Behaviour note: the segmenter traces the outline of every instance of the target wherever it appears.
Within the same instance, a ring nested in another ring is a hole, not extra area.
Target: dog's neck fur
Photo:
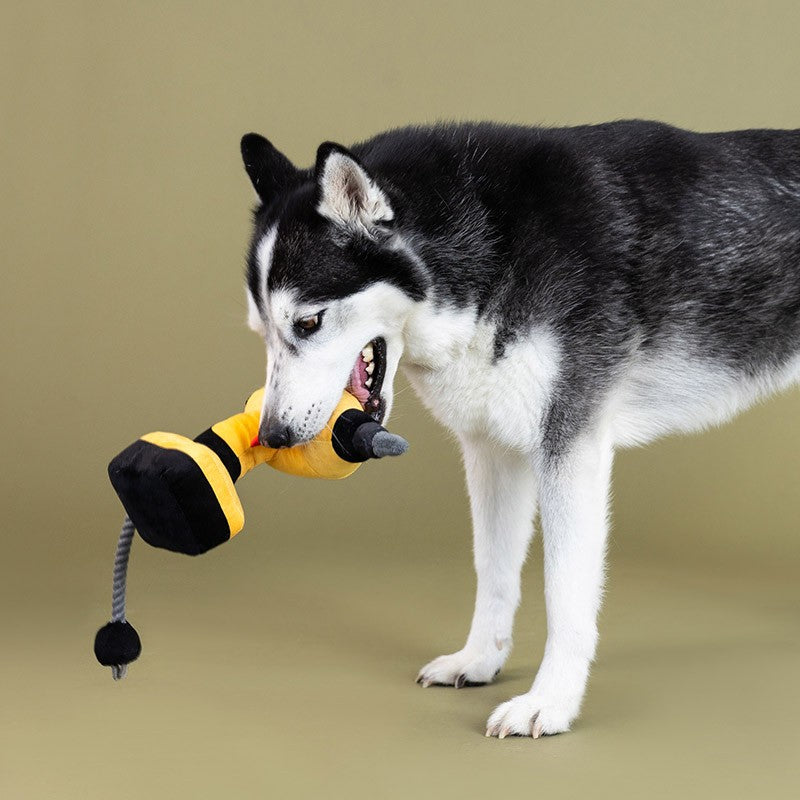
[[[474,339],[478,320],[478,313],[475,307],[460,308],[447,304],[438,303],[430,294],[425,300],[411,304],[404,329],[404,352],[402,361],[403,365],[418,369],[441,370],[461,355]]]

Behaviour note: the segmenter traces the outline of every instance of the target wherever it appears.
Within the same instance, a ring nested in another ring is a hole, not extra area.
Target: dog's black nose
[[[259,433],[259,440],[262,444],[272,448],[283,448],[291,446],[292,438],[292,433],[288,425],[275,422],[262,427]]]

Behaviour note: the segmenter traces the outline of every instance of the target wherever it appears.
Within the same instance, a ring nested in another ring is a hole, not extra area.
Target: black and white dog
[[[461,442],[472,509],[477,592],[471,630],[462,650],[430,661],[419,673],[419,683],[460,686],[491,681],[509,656],[520,578],[538,505],[543,533],[547,638],[543,659],[530,691],[499,706],[488,719],[487,735],[542,735],[567,731],[579,711],[598,637],[596,620],[603,587],[609,484],[614,449],[720,423],[766,394],[790,385],[800,377],[800,131],[753,130],[700,135],[653,122],[628,121],[573,128],[530,128],[481,123],[408,128],[386,132],[349,149],[325,142],[312,169],[297,169],[261,135],[249,134],[242,139],[243,162],[259,197],[247,275],[250,325],[265,338],[268,353],[267,390],[259,438],[274,447],[309,441],[324,426],[346,384],[379,421],[390,413],[393,381],[400,363],[425,405]]]

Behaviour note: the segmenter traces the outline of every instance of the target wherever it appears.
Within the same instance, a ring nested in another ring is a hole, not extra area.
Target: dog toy
[[[365,412],[356,397],[345,391],[328,424],[314,440],[291,448],[274,449],[258,444],[258,432],[264,389],[251,394],[243,412],[215,424],[192,440],[174,433],[156,432],[144,435],[116,456],[109,464],[109,478],[127,513],[118,540],[114,564],[111,621],[97,632],[94,648],[99,663],[111,667],[114,679],[125,677],[127,665],[139,657],[142,645],[138,633],[126,618],[126,577],[130,550],[135,530],[151,546],[191,555],[199,555],[233,538],[244,526],[244,513],[234,485],[239,478],[262,463],[289,474],[328,479],[342,479],[353,473],[365,460],[404,454],[409,444],[401,437],[386,430]]]

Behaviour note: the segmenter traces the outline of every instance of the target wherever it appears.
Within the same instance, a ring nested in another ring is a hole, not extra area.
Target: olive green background
[[[544,626],[538,541],[528,563],[514,655],[497,684],[472,690],[421,689],[412,681],[423,662],[461,646],[471,611],[470,531],[458,453],[402,382],[391,426],[413,443],[403,460],[369,465],[344,484],[311,483],[263,471],[242,483],[248,527],[234,542],[198,560],[135,546],[130,575],[130,615],[144,639],[144,655],[120,685],[93,661],[91,639],[108,614],[111,559],[122,512],[104,475],[107,460],[140,433],[157,428],[193,434],[237,409],[264,373],[262,344],[244,327],[243,265],[252,195],[239,161],[238,138],[248,130],[261,131],[303,166],[324,138],[350,142],[399,123],[470,118],[559,125],[646,116],[701,130],[798,125],[800,7],[792,0],[754,4],[699,2],[498,2],[6,3],[0,8],[0,246],[2,254],[2,535],[0,553],[0,793],[3,798],[497,797],[797,797],[800,634],[797,591],[800,442],[797,394],[774,399],[721,430],[620,454],[616,465],[609,576],[600,652],[583,713],[572,733],[543,740],[485,740],[484,721],[495,704],[528,688],[542,650]]]

